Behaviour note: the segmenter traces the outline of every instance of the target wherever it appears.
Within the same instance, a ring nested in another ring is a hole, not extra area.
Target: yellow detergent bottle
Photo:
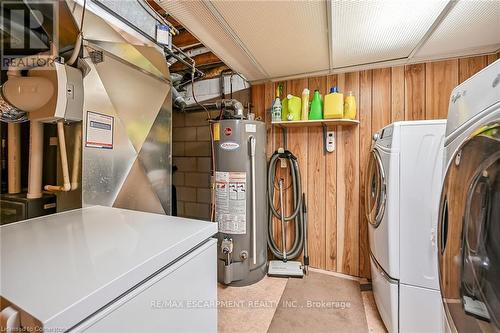
[[[281,121],[286,121],[288,116],[288,99],[285,97],[282,102],[281,117]]]
[[[301,99],[300,97],[289,94],[287,97],[288,102],[287,105],[288,109],[287,120],[290,121],[296,121],[301,119]]]
[[[345,99],[344,108],[344,118],[354,120],[356,117],[356,102],[355,97],[352,92],[353,91],[349,91]]]
[[[324,99],[324,119],[338,119],[343,118],[344,114],[344,101],[343,94],[338,91],[337,87],[332,87],[329,94],[326,95]]]

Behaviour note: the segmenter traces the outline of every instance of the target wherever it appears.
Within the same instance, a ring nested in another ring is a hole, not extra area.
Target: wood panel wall
[[[403,120],[439,119],[447,117],[449,95],[455,86],[500,57],[495,54],[364,71],[262,84],[252,86],[252,105],[257,116],[265,120],[268,125],[268,156],[284,144],[283,129],[270,125],[270,110],[277,84],[283,84],[283,95],[290,94],[300,96],[303,88],[308,87],[312,91],[318,88],[323,95],[331,86],[336,85],[344,92],[353,91],[358,105],[357,118],[360,122],[359,126],[329,128],[336,131],[336,151],[327,154],[323,150],[323,135],[321,127],[288,128],[286,135],[286,145],[298,158],[302,180],[302,188],[306,191],[308,208],[310,263],[312,267],[363,277],[370,277],[368,234],[368,227],[364,208],[365,175],[373,133],[391,122]],[[289,189],[285,195],[288,213],[292,203],[292,196]],[[289,183],[288,169],[280,169],[278,173]],[[286,239],[291,240],[294,228],[289,228]],[[276,224],[275,235],[279,240],[280,228]]]

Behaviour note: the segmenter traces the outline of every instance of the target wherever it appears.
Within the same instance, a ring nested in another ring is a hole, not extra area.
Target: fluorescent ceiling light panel
[[[270,77],[286,76],[329,69],[329,57],[327,13],[327,3],[323,1],[211,1],[212,4],[241,42],[266,73]]]
[[[337,1],[331,0],[332,50],[332,63],[334,68],[338,68],[403,58],[408,57],[412,51],[430,28],[446,5],[447,1],[432,0],[412,1],[378,0],[343,0]]]
[[[430,37],[416,53],[414,58],[433,58],[457,56],[471,54],[476,54],[480,52],[495,52],[500,46],[500,1],[496,0],[489,0],[477,1],[463,0],[458,2]]]

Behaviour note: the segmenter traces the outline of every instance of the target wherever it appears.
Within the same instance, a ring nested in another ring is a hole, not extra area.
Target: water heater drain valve
[[[227,261],[226,265],[229,265],[231,261],[230,258],[231,258],[231,254],[233,251],[233,240],[230,238],[224,238],[221,243],[221,249],[223,254],[227,255]]]

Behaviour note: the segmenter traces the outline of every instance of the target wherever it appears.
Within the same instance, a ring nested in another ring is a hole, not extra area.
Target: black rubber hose
[[[269,163],[268,176],[268,199],[270,212],[268,215],[268,245],[273,255],[278,259],[283,260],[283,256],[282,252],[274,240],[273,236],[274,232],[273,223],[273,216],[274,216],[281,221],[281,215],[274,207],[273,197],[275,188],[274,185],[274,181],[276,177],[276,164],[279,158],[284,158],[289,165],[291,171],[293,199],[294,209],[292,214],[284,217],[284,221],[289,221],[294,220],[295,230],[295,234],[293,246],[287,253],[287,259],[293,259],[298,257],[303,249],[304,241],[304,219],[302,205],[301,181],[300,172],[297,160],[290,152],[286,151],[283,153],[275,152],[271,158]]]

